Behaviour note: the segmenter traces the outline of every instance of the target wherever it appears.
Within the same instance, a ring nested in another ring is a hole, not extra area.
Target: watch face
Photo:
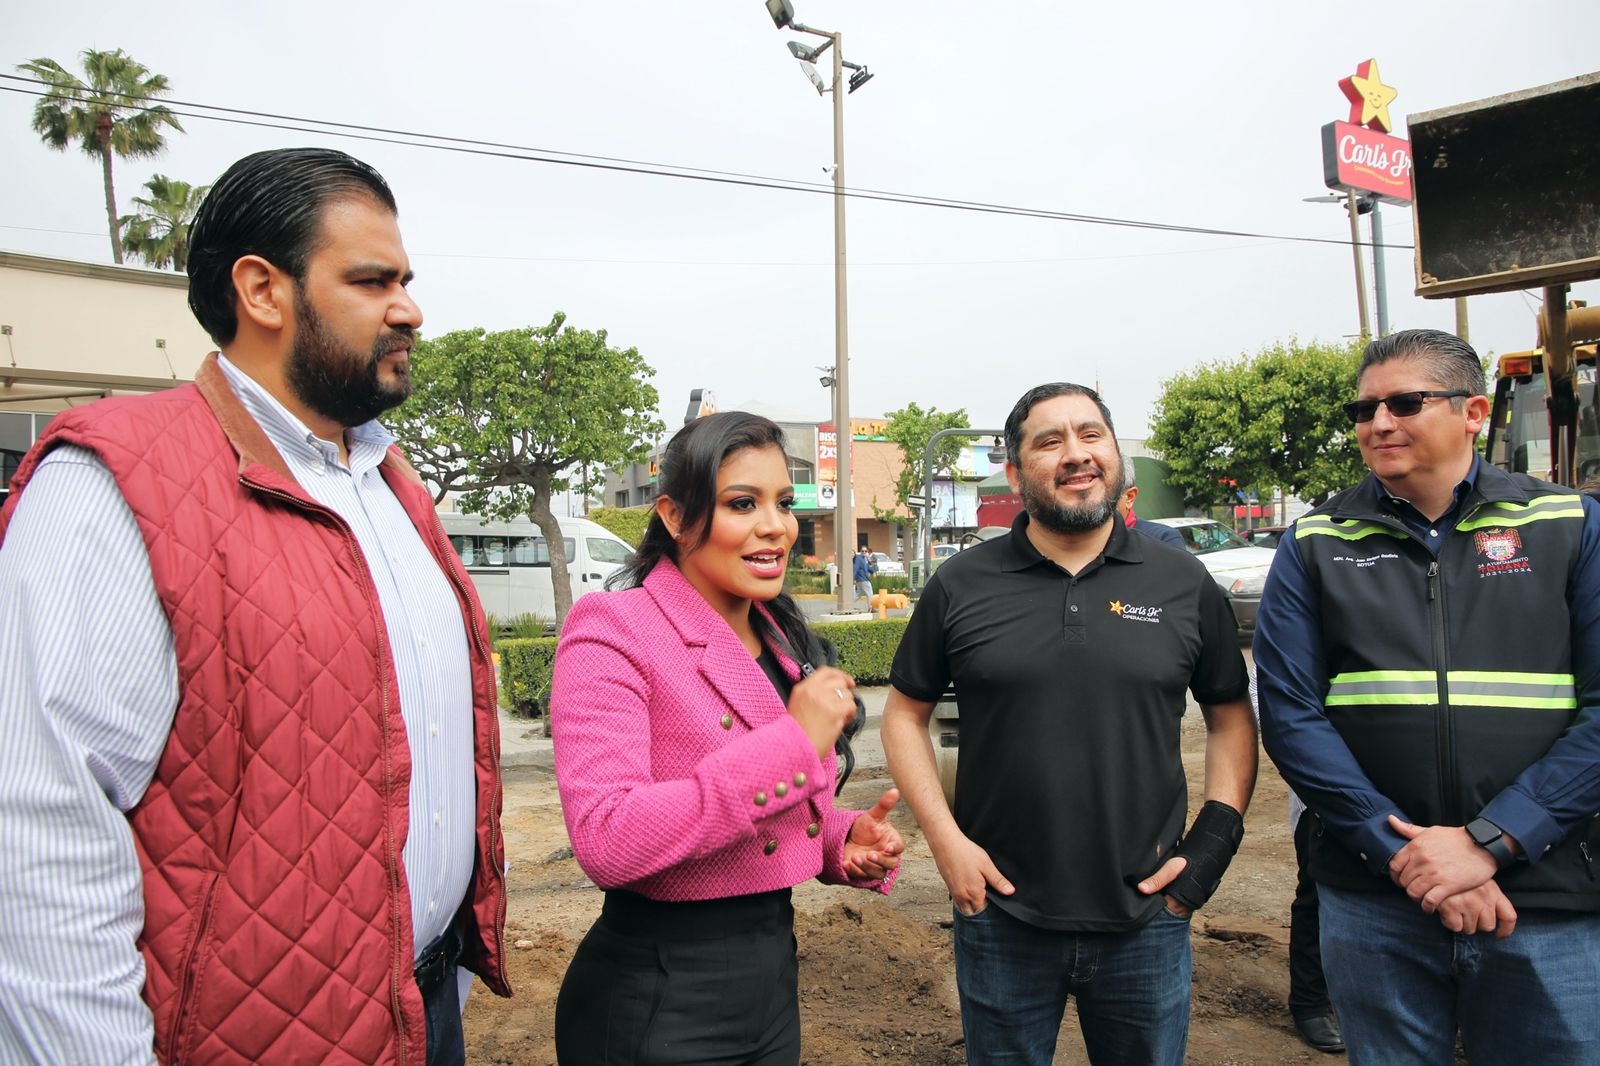
[[[1471,838],[1480,846],[1486,846],[1501,837],[1502,831],[1490,821],[1481,818],[1471,821],[1465,828]]]

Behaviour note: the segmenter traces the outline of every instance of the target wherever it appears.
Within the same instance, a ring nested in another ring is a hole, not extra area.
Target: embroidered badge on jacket
[[[1516,528],[1480,530],[1473,535],[1473,542],[1478,554],[1489,561],[1477,564],[1480,577],[1499,576],[1505,574],[1531,572],[1531,564],[1527,556],[1522,553],[1524,547]]]

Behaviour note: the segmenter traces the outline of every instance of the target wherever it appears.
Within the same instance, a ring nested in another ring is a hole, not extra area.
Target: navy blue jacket
[[[1416,821],[1372,781],[1323,707],[1330,690],[1328,650],[1341,634],[1324,632],[1324,611],[1297,537],[1289,534],[1280,543],[1258,614],[1254,650],[1260,694],[1263,742],[1287,780],[1352,852],[1358,852],[1373,875],[1382,876],[1389,860],[1406,842],[1386,821],[1389,814]],[[1577,556],[1566,578],[1568,625],[1541,627],[1541,605],[1530,601],[1520,617],[1483,618],[1484,626],[1514,626],[1545,633],[1545,639],[1570,643],[1570,659],[1576,683],[1577,710],[1564,738],[1477,811],[1463,812],[1464,819],[1481,814],[1517,839],[1535,863],[1600,805],[1600,637],[1600,506],[1585,497]],[[1486,494],[1499,499],[1511,477],[1495,468],[1477,463],[1458,490],[1456,506],[1431,525],[1407,504],[1391,500],[1373,477],[1337,499],[1337,515],[1370,515],[1408,529],[1411,544],[1437,560],[1445,544],[1474,534],[1457,530]],[[1420,598],[1428,586],[1420,577],[1412,586]],[[1391,562],[1414,553],[1403,549]]]

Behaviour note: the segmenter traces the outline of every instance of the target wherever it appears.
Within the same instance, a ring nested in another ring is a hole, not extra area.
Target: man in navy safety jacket
[[[1473,1062],[1600,1063],[1595,990],[1600,963],[1600,633],[1600,512],[1592,499],[1482,462],[1473,444],[1489,412],[1479,357],[1465,341],[1439,331],[1411,329],[1370,343],[1357,373],[1358,400],[1345,406],[1370,476],[1299,520],[1280,544],[1258,615],[1255,651],[1265,748],[1314,816],[1309,862],[1320,891],[1323,965],[1353,1064],[1450,1062],[1458,1026]]]

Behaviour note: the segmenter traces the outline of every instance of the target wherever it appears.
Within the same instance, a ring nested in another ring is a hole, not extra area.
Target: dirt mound
[[[467,1038],[467,1062],[497,1066],[553,1066],[556,1062],[554,1038],[555,1004],[561,981],[578,941],[556,931],[530,931],[507,924],[507,945],[510,979],[517,996],[509,1001],[493,996],[480,987],[474,990],[463,1020]]]
[[[796,938],[799,945],[802,1028],[802,1062],[819,1066],[851,1066],[855,1064],[961,1064],[965,1059],[953,974],[949,932],[895,910],[887,899],[841,902],[815,914],[797,914]]]

